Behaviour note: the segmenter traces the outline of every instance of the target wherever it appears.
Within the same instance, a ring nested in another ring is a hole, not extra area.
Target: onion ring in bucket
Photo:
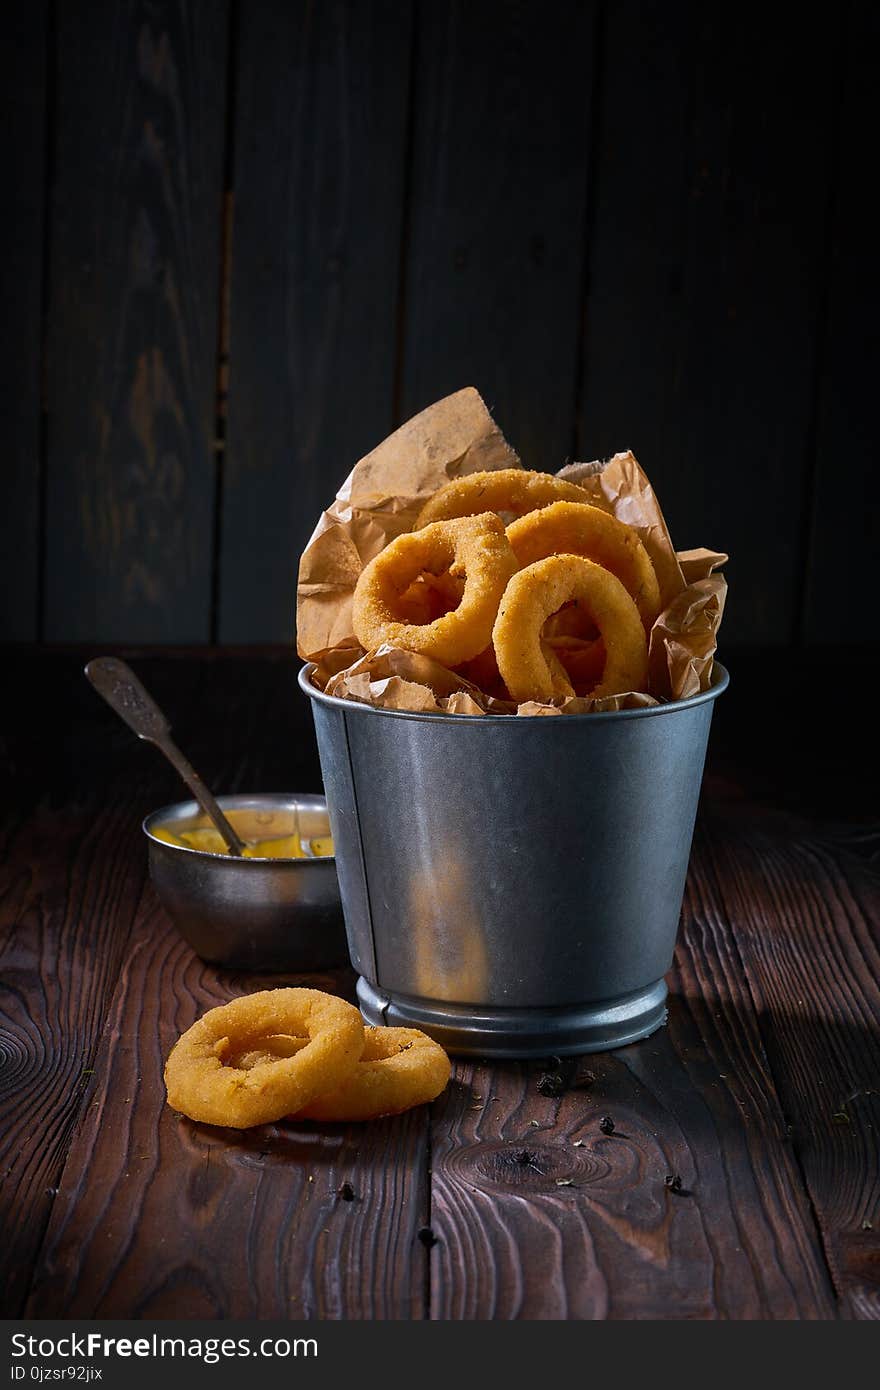
[[[591,624],[587,616],[575,601],[572,601],[550,617],[545,624],[542,635],[544,640],[555,643],[562,638],[575,638],[581,640],[594,640],[598,635],[595,625]]]
[[[459,674],[492,698],[509,701],[511,697],[501,677],[494,648],[491,644],[476,657],[459,667]],[[542,646],[553,682],[554,698],[561,699],[575,695],[576,691],[573,678],[559,652],[570,639],[557,639],[553,641],[543,641]]]
[[[458,673],[484,693],[495,699],[508,700],[509,695],[501,679],[493,646],[490,643],[482,652],[458,668]]]
[[[293,1119],[310,1119],[331,1122],[361,1121],[400,1113],[414,1106],[432,1101],[440,1094],[450,1080],[451,1068],[448,1056],[439,1045],[421,1031],[404,1028],[366,1027],[363,1055],[350,1076],[334,1092],[322,1095],[294,1115]]]
[[[605,649],[601,637],[586,639],[565,635],[547,637],[546,630],[541,645],[553,653],[562,667],[575,695],[583,697],[592,693],[603,672],[606,658]]]
[[[559,653],[552,644],[542,640],[541,645],[542,654],[550,673],[553,699],[559,700],[575,696],[575,689],[567,668]]]
[[[494,619],[506,584],[518,567],[500,518],[491,513],[435,523],[418,532],[399,535],[364,568],[355,587],[352,615],[355,635],[366,651],[384,643],[430,657],[451,668],[477,656],[490,642]],[[421,574],[442,575],[448,572],[453,579],[464,578],[464,588],[459,605],[427,624],[407,622],[406,605],[400,601]]]
[[[552,554],[578,555],[599,564],[618,578],[633,598],[641,615],[645,629],[649,631],[660,611],[660,590],[654,567],[637,532],[608,512],[588,504],[560,501],[519,519],[508,527],[507,534],[520,566],[525,567]]]
[[[306,988],[279,988],[243,996],[207,1012],[177,1041],[166,1062],[165,1076],[169,1105],[196,1121],[239,1129],[274,1122],[310,1103],[319,1094],[337,1088],[350,1076],[364,1049],[363,1021],[357,1009],[339,998]],[[290,1056],[274,1056],[249,1067],[233,1064],[249,1049],[258,1049],[262,1041],[277,1034],[289,1034],[307,1041]]]
[[[520,517],[561,500],[584,504],[588,502],[588,494],[576,485],[548,474],[514,468],[481,472],[454,479],[432,495],[419,514],[414,527],[415,532],[432,522],[480,514],[486,512],[505,513]]]
[[[599,630],[606,651],[601,679],[591,692],[594,698],[643,689],[648,675],[646,636],[637,606],[619,579],[599,565],[581,557],[564,554],[545,558],[516,573],[506,588],[492,634],[500,673],[514,701],[548,703],[554,699],[553,677],[541,639],[542,628],[548,617],[573,598],[582,604]]]
[[[428,625],[460,605],[464,587],[464,578],[454,578],[448,571],[440,574],[423,572],[400,597],[400,608],[401,618],[412,625]]]

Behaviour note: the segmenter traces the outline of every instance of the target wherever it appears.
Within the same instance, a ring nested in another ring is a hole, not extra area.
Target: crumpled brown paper
[[[399,429],[358,463],[321,519],[301,558],[297,596],[297,649],[302,659],[316,663],[313,682],[328,694],[393,709],[425,713],[551,715],[643,707],[672,699],[683,699],[708,688],[727,586],[718,570],[728,556],[705,548],[676,553],[652,487],[631,452],[619,453],[606,462],[573,463],[558,474],[584,488],[592,502],[635,528],[647,549],[660,582],[662,610],[649,637],[649,693],[636,692],[599,699],[571,698],[559,705],[515,704],[490,698],[463,678],[428,658],[385,645],[365,654],[351,628],[352,595],[361,569],[395,537],[411,529],[425,500],[450,479],[479,471],[521,466],[474,388],[466,388],[434,404]]]
[[[477,390],[468,387],[442,400],[407,422],[359,462],[323,514],[301,558],[297,594],[297,651],[304,660],[315,660],[333,649],[359,647],[351,626],[351,601],[358,576],[366,564],[395,537],[411,529],[426,498],[453,478],[479,471],[519,466],[519,460],[491,418]]]

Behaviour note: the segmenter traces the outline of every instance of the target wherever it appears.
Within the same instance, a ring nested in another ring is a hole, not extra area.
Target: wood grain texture
[[[9,1316],[20,1315],[76,1123],[93,1094],[96,1051],[124,959],[146,872],[140,820],[155,807],[181,798],[179,782],[162,758],[134,738],[82,678],[83,655],[43,652],[16,660],[14,678],[0,687],[0,770],[7,793],[0,825],[0,1202],[6,1249],[0,1265],[0,1303]],[[286,652],[259,662],[134,658],[134,664],[171,719],[181,743],[218,789],[259,785],[320,788],[315,749],[301,736],[284,738],[296,666]],[[205,713],[215,707],[242,736],[220,739]],[[279,733],[266,768],[267,750],[256,734],[265,716]]]
[[[357,460],[391,432],[409,87],[411,7],[386,0],[354,5],[334,0],[320,5],[286,2],[242,6],[235,55],[235,208],[232,247],[230,383],[223,493],[219,627],[221,641],[289,641],[299,556],[319,516]]]
[[[708,906],[692,887],[685,908],[684,929],[672,977],[669,1024],[651,1038],[617,1052],[584,1058],[580,1067],[595,1079],[555,1100],[537,1092],[538,1070],[522,1066],[458,1067],[459,1082],[435,1109],[433,1136],[432,1226],[438,1238],[432,1283],[432,1316],[444,1318],[723,1319],[831,1318],[836,1313],[831,1288],[750,1001],[732,945],[722,939],[707,950],[703,920]],[[603,1115],[611,1117],[615,1130],[606,1136],[599,1127]],[[669,1190],[666,1177],[681,1179],[682,1192]]]
[[[808,642],[857,642],[878,629],[873,593],[876,557],[880,548],[880,511],[875,498],[876,434],[873,401],[880,360],[875,310],[880,292],[876,250],[878,227],[871,200],[865,200],[864,169],[873,157],[875,114],[869,98],[873,57],[880,42],[880,17],[876,6],[857,0],[846,9],[849,17],[843,75],[843,102],[838,147],[837,183],[830,242],[831,256],[826,332],[817,404],[817,462],[810,533],[810,550],[804,561],[806,598],[804,633]],[[846,602],[840,602],[841,576],[846,584]]]
[[[140,817],[178,795],[173,772],[130,735],[81,678],[82,653],[45,651],[17,660],[17,680],[0,687],[0,771],[11,790],[0,815],[0,1202],[6,1239],[0,1257],[3,1309],[13,1316],[232,1316],[346,1318],[820,1319],[877,1317],[880,1251],[878,1132],[880,969],[877,807],[848,793],[858,782],[855,733],[828,749],[811,763],[815,804],[800,794],[803,731],[756,738],[753,713],[768,654],[732,656],[729,714],[716,725],[684,908],[667,1027],[642,1043],[581,1062],[581,1083],[557,1099],[538,1093],[539,1065],[458,1063],[450,1090],[431,1109],[369,1127],[276,1125],[248,1136],[190,1124],[165,1108],[160,1069],[174,1037],[207,1005],[280,980],[220,972],[198,963],[166,921],[145,881]],[[320,781],[307,704],[295,694],[295,661],[284,652],[129,656],[168,713],[181,743],[217,790],[316,788]],[[351,994],[352,976],[342,973],[309,982]],[[785,670],[802,681],[814,658],[789,654]],[[350,1182],[354,1201],[337,1195]]]
[[[175,1038],[205,1009],[250,990],[297,982],[339,992],[338,977],[238,977],[202,965],[169,925],[149,894],[143,903],[104,1042],[97,1055],[95,1096],[70,1152],[27,1311],[29,1316],[192,1318],[418,1318],[424,1314],[424,1249],[416,1235],[425,1218],[425,1112],[366,1126],[271,1125],[242,1133],[192,1123],[165,1105],[162,1067]],[[347,1180],[356,1193],[352,1202],[338,1195]]]
[[[686,3],[670,5],[662,0],[622,0],[607,7],[601,63],[602,87],[597,123],[596,160],[592,184],[592,234],[590,238],[582,389],[578,412],[577,457],[603,458],[630,447],[654,477],[668,476],[677,465],[681,407],[678,357],[686,324],[682,311],[683,271],[687,233],[689,138],[693,115],[694,7]]]
[[[0,1207],[5,1245],[0,1292],[5,1317],[20,1315],[76,1121],[88,1089],[106,1009],[124,959],[130,923],[144,874],[142,857],[129,807],[67,806],[60,815],[44,803],[20,824],[7,825],[3,838],[4,875],[0,898],[0,1108]]]
[[[3,421],[3,494],[0,509],[0,555],[7,556],[0,596],[0,640],[34,640],[39,634],[40,485],[44,221],[45,217],[48,2],[43,0],[25,5],[13,6],[5,16],[0,57],[0,152],[6,188],[13,195],[4,200],[4,213],[0,223],[0,276],[4,319],[0,347],[0,417]]]
[[[790,1122],[842,1310],[851,1317],[880,1319],[880,877],[877,870],[880,824],[816,827],[807,835],[794,817],[739,807],[739,814],[704,814],[700,854],[740,952],[785,1113]]]
[[[802,552],[826,236],[841,13],[804,15],[794,36],[788,15],[779,10],[691,5],[649,8],[652,23],[642,24],[643,6],[610,6],[595,220],[579,451],[588,455],[630,445],[636,450],[658,491],[677,546],[715,545],[731,552],[731,589],[725,624],[728,641],[785,642],[793,636],[799,616]],[[645,187],[635,142],[646,128],[653,166]],[[631,222],[619,258],[616,231],[627,216]],[[617,83],[619,68],[632,79]]]
[[[179,641],[207,639],[210,626],[214,468],[213,450],[227,30],[227,0],[198,0],[194,3],[99,0],[85,9],[66,2],[59,5],[57,32],[56,180],[53,199],[49,343],[49,435],[46,598],[46,634],[50,639]]]
[[[287,981],[225,974],[199,964],[144,887],[145,853],[138,825],[146,812],[181,796],[173,773],[152,750],[138,743],[86,685],[78,656],[44,653],[24,668],[18,687],[3,692],[2,728],[28,731],[28,710],[44,745],[45,765],[2,749],[20,809],[8,812],[0,906],[0,965],[4,982],[0,1023],[0,1085],[3,1224],[9,1242],[1,1261],[5,1309],[18,1314],[30,1285],[29,1316],[423,1317],[426,1250],[416,1237],[426,1215],[426,1112],[367,1127],[280,1126],[243,1137],[189,1124],[165,1108],[161,1065],[175,1038],[207,1006],[246,991]],[[168,714],[181,744],[217,791],[321,787],[307,704],[295,692],[296,663],[287,651],[269,657],[132,658],[134,667]],[[72,713],[77,743],[66,756],[69,731],[49,717],[61,690]],[[56,795],[27,801],[25,765],[37,788],[46,776]],[[308,980],[317,986],[350,993],[351,975]],[[335,1195],[346,1180],[357,1194],[351,1203]],[[32,1268],[51,1213],[51,1222],[36,1276]],[[383,1226],[381,1212],[395,1211],[395,1220]]]
[[[555,472],[571,453],[583,264],[596,10],[593,4],[557,3],[543,9],[527,3],[456,2],[419,5],[416,96],[400,414],[404,418],[463,385],[476,385],[526,466]]]

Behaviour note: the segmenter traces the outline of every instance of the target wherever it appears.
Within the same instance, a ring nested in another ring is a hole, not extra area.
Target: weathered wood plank
[[[199,0],[195,3],[98,0],[86,9],[63,2],[58,8],[57,47],[56,181],[53,195],[49,343],[46,634],[52,640],[204,641],[210,632],[214,471],[213,450],[228,0]]]
[[[822,293],[840,13],[800,15],[794,45],[790,17],[782,10],[691,5],[646,7],[634,4],[609,7],[596,229],[590,279],[580,455],[632,445],[653,479],[678,546],[713,544],[731,552],[731,595],[724,623],[728,641],[785,642],[795,632],[800,604],[802,550],[819,318]],[[644,178],[642,133],[650,154],[651,172]]]
[[[0,1083],[4,1309],[19,1314],[30,1286],[29,1311],[38,1316],[423,1317],[426,1251],[416,1235],[426,1218],[426,1112],[366,1127],[281,1126],[243,1137],[190,1125],[165,1108],[162,1063],[175,1037],[204,1008],[221,999],[283,980],[218,974],[192,957],[145,887],[145,851],[139,828],[144,813],[182,794],[161,758],[135,740],[85,683],[78,656],[42,654],[23,670],[20,685],[3,693],[3,730],[22,731],[33,718],[45,761],[34,766],[27,734],[1,750],[18,802],[5,816],[0,885]],[[321,784],[307,703],[298,695],[290,652],[267,657],[134,658],[138,672],[169,714],[179,740],[218,791],[268,788],[314,790]],[[48,716],[60,699],[71,709],[76,737]],[[320,987],[350,991],[351,974],[311,980]],[[336,1199],[342,1182],[351,1182],[355,1200]]]
[[[409,230],[401,416],[406,417],[462,385],[476,385],[528,467],[556,470],[572,452],[594,62],[595,5],[560,2],[546,7],[492,0],[476,5],[456,2],[420,5],[412,188]]]
[[[178,780],[161,757],[137,741],[85,683],[80,655],[38,652],[17,661],[16,678],[0,689],[0,767],[7,792],[0,832],[0,1204],[5,1241],[0,1268],[0,1301],[10,1316],[20,1314],[77,1121],[94,1095],[95,1058],[113,992],[130,951],[129,937],[145,877],[145,857],[139,822],[147,812],[182,795]],[[171,718],[181,743],[219,790],[268,785],[313,789],[321,787],[316,755],[309,738],[307,710],[292,705],[296,669],[288,654],[260,661],[157,658],[134,663]],[[275,728],[271,754],[260,735],[266,718]],[[219,728],[237,730],[236,737],[218,735]]]
[[[7,558],[0,594],[0,639],[30,641],[39,635],[40,482],[44,217],[45,211],[48,0],[37,0],[30,4],[10,7],[4,17],[3,43],[0,47],[0,154],[8,196],[0,224],[0,269],[4,322],[0,345],[0,417],[3,421],[3,501],[0,510],[0,554]]]
[[[706,897],[704,872],[698,862],[692,869],[675,969],[668,1027],[642,1043],[582,1061],[594,1080],[554,1100],[538,1094],[535,1069],[512,1065],[464,1070],[433,1124],[432,1226],[439,1241],[434,1253],[431,1314],[437,1317],[500,1318],[809,1319],[834,1317],[835,1307],[819,1241],[786,1130],[752,1006],[732,943],[721,934],[707,943],[706,919],[718,910]],[[669,1190],[666,1177],[680,1178],[683,1192]],[[603,1135],[599,1121],[608,1115],[614,1132]]]
[[[704,862],[723,916],[736,942],[759,1017],[761,1030],[825,1245],[826,1255],[844,1313],[857,1318],[880,1318],[880,878],[875,860],[880,826],[814,828],[808,832],[794,817],[741,805],[737,814],[718,815],[712,808],[703,818]]]
[[[28,1308],[29,1316],[107,1317],[338,1318],[420,1318],[424,1311],[424,1249],[416,1235],[425,1218],[426,1115],[422,1112],[366,1126],[270,1125],[244,1133],[193,1124],[166,1107],[162,1077],[163,1060],[178,1035],[204,1010],[243,992],[294,982],[337,991],[346,987],[339,977],[235,976],[201,964],[165,920],[149,892],[144,899],[105,1037],[97,1055],[95,1096],[72,1146]],[[356,1193],[351,1202],[337,1195],[346,1180]]]
[[[410,58],[411,7],[383,0],[353,6],[334,0],[318,6],[284,2],[242,7],[236,52],[235,205],[232,245],[230,376],[223,496],[219,629],[223,641],[283,641],[291,638],[298,557],[319,516],[354,463],[393,428],[393,400]]]
[[[5,1245],[0,1298],[6,1317],[21,1313],[77,1117],[81,1112],[108,1001],[124,960],[130,922],[145,873],[135,824],[127,807],[98,808],[93,801],[55,811],[45,804],[20,824],[7,825],[2,841],[4,869],[0,900],[0,979],[0,1198]]]
[[[818,406],[817,468],[809,553],[805,558],[806,607],[804,629],[808,642],[858,642],[877,632],[876,606],[873,594],[877,555],[880,551],[880,508],[876,503],[876,436],[873,396],[880,369],[880,353],[874,308],[880,295],[880,273],[876,256],[877,219],[870,216],[865,194],[865,171],[874,159],[876,114],[871,98],[875,58],[880,40],[880,15],[875,5],[858,0],[847,8],[849,16],[836,194],[831,239],[831,274],[827,325]],[[841,584],[845,585],[845,601],[841,601]]]
[[[578,458],[607,457],[623,448],[632,448],[658,482],[671,472],[677,461],[677,357],[684,325],[682,310],[682,276],[687,230],[687,193],[694,51],[693,6],[685,2],[671,5],[660,0],[622,0],[607,7],[602,54],[602,91],[592,192],[592,231],[589,254],[582,389],[578,419],[577,448]]]
[[[373,1128],[276,1126],[250,1138],[188,1125],[162,1107],[161,1061],[175,1034],[208,1002],[270,982],[201,968],[168,927],[145,884],[139,817],[177,794],[172,773],[129,735],[83,682],[77,654],[42,653],[19,663],[19,679],[1,690],[0,765],[13,790],[0,827],[0,966],[5,987],[0,1038],[0,1199],[7,1238],[0,1263],[5,1309],[39,1314],[339,1316],[816,1318],[877,1316],[878,1206],[878,885],[874,821],[842,821],[857,804],[822,759],[811,764],[818,786],[828,786],[824,820],[798,806],[798,784],[784,770],[799,753],[797,737],[757,743],[751,731],[754,689],[767,659],[735,661],[729,721],[719,725],[688,888],[668,1027],[641,1045],[584,1061],[595,1080],[556,1099],[537,1094],[535,1067],[460,1065],[427,1130],[425,1112]],[[168,710],[181,742],[219,790],[318,786],[315,754],[289,653],[270,657],[159,657],[134,663]],[[776,756],[776,784],[754,778],[748,756],[759,766]],[[60,698],[72,709],[70,727],[51,719]],[[428,1257],[417,1231],[429,1222],[437,1240]],[[839,770],[853,776],[849,744],[839,744]],[[334,1200],[342,1181],[352,1182],[356,1201]],[[665,1175],[680,1175],[684,1193],[668,1191]],[[348,990],[351,977],[333,976],[322,984]],[[611,1135],[598,1129],[605,1113],[615,1121]]]

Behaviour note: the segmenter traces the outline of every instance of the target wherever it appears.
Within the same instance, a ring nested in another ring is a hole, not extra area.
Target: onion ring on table
[[[257,1045],[239,1054],[230,1054],[224,1059],[226,1065],[232,1065],[242,1069],[249,1070],[260,1064],[294,1056],[308,1045],[308,1038],[282,1034],[273,1034],[260,1039]]]
[[[635,529],[604,510],[587,504],[561,501],[514,522],[507,528],[507,534],[520,566],[525,567],[552,554],[577,555],[597,563],[617,577],[633,598],[641,616],[647,633],[660,613],[660,590],[656,574],[648,553]]]
[[[424,1033],[414,1029],[367,1026],[364,1031],[365,1036],[363,1056],[348,1079],[336,1090],[321,1095],[294,1115],[293,1119],[309,1119],[333,1122],[361,1121],[400,1113],[414,1106],[434,1100],[446,1086],[451,1074],[451,1064],[445,1051]]]
[[[495,616],[506,584],[518,567],[500,518],[489,512],[482,515],[438,522],[414,533],[405,533],[395,539],[367,565],[359,577],[354,593],[352,613],[354,632],[362,646],[368,650],[384,643],[430,657],[451,668],[478,655],[489,643]],[[448,571],[453,580],[463,578],[464,587],[459,606],[428,623],[409,623],[401,597],[423,573],[442,575]]]
[[[588,502],[588,494],[578,486],[549,474],[514,468],[474,473],[451,481],[432,495],[423,507],[413,528],[416,532],[432,522],[491,512],[504,512],[519,517],[562,500],[584,504]]]
[[[643,689],[648,676],[647,643],[639,609],[619,579],[597,564],[582,557],[565,554],[547,557],[526,567],[513,576],[504,594],[492,635],[500,673],[513,699],[520,703],[529,702],[550,703],[553,698],[553,677],[542,646],[541,633],[547,618],[573,597],[584,606],[600,631],[606,655],[601,679],[591,693],[595,698]]]
[[[169,1105],[196,1121],[242,1129],[275,1121],[302,1107],[322,1092],[339,1087],[354,1070],[364,1046],[363,1022],[357,1009],[339,998],[306,988],[280,988],[243,996],[207,1012],[177,1041],[166,1062],[165,1076]],[[273,1056],[247,1068],[234,1063],[249,1050],[258,1050],[266,1038],[280,1034],[306,1038],[306,1043],[291,1056]]]

